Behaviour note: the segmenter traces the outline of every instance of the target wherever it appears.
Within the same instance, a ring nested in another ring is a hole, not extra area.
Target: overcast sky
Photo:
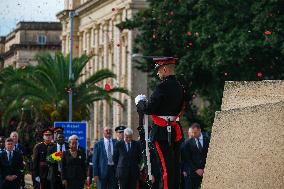
[[[18,22],[21,21],[57,21],[56,17],[56,13],[57,13],[64,9],[64,0],[0,0],[0,36],[6,35],[13,30]]]

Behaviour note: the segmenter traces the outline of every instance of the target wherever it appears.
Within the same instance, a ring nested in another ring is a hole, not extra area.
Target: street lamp
[[[75,11],[71,11],[69,12],[70,26],[70,52],[69,69],[69,80],[71,84],[71,80],[72,81],[74,77],[72,71],[72,67],[73,51],[73,21],[74,17],[78,15],[79,14]],[[72,98],[73,96],[72,87],[69,91],[69,122],[72,122],[73,113],[72,112]]]

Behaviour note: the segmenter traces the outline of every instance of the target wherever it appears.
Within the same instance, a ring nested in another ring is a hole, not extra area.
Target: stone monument
[[[224,92],[221,111],[216,112],[214,123],[212,129],[212,136],[208,154],[204,177],[202,185],[202,189],[279,189],[284,188],[284,81],[255,81],[253,82],[226,82]]]

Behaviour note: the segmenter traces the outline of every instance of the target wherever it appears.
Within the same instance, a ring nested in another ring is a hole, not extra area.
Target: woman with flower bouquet
[[[65,188],[72,189],[83,189],[86,178],[86,155],[84,151],[80,150],[80,147],[78,150],[78,137],[75,135],[71,135],[68,140],[69,144],[69,150],[68,150],[63,153],[62,162],[62,178]]]

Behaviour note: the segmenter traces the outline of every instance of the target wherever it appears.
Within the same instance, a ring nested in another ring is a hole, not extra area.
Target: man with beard
[[[61,163],[54,162],[56,163],[49,163],[49,168],[48,179],[50,182],[51,189],[64,189],[64,187],[62,183],[61,176],[62,168]],[[65,138],[63,134],[61,133],[57,133],[56,137],[56,143],[52,145],[48,148],[47,156],[48,156],[56,152],[60,152],[63,154],[64,151],[68,150],[68,143],[65,142]]]

